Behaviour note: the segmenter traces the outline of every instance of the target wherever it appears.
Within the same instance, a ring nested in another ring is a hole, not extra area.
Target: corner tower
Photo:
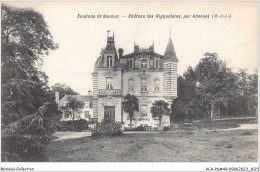
[[[100,55],[95,64],[94,72],[92,73],[93,79],[93,113],[98,122],[105,118],[109,118],[118,121],[122,120],[121,114],[122,115],[121,105],[122,99],[121,101],[122,91],[122,68],[120,68],[120,64],[118,58],[114,38],[115,40],[114,33],[111,37],[108,30],[107,35],[107,42],[105,48],[101,51]]]
[[[173,99],[177,98],[177,66],[178,60],[176,54],[171,37],[171,33],[170,32],[170,37],[164,54],[163,61],[163,69],[164,67],[163,76],[163,96],[167,99]]]

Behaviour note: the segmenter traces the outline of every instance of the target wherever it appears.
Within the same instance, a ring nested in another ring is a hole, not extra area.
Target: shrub
[[[131,129],[132,128],[125,128],[125,131],[146,131],[146,128],[142,126],[140,126],[136,127]]]
[[[74,121],[74,131],[76,131],[80,132],[85,130],[88,129],[88,123],[85,119],[82,119]],[[73,121],[60,121],[59,124],[58,128],[57,126],[57,131],[73,131]]]
[[[49,136],[48,135],[42,136],[33,136],[29,135],[25,136],[19,135],[14,135],[12,136],[3,136],[2,139],[2,150],[4,150],[2,153],[2,161],[8,161],[21,162],[19,161],[26,162],[48,161],[48,157],[46,157],[45,153],[47,146],[47,144],[51,141]]]
[[[108,136],[121,135],[123,131],[122,130],[122,126],[121,122],[115,122],[114,120],[108,119],[103,119],[100,124],[99,122],[94,128],[92,132],[91,136],[106,136],[106,135]]]
[[[170,129],[170,127],[169,126],[165,126],[163,129],[163,131],[169,131]]]
[[[146,131],[146,128],[142,126],[138,126],[136,129],[136,131]]]

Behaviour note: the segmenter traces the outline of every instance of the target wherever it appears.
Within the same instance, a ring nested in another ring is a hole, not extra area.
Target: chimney
[[[55,101],[58,105],[59,99],[59,92],[57,90],[55,93]]]
[[[120,47],[118,51],[119,53],[119,57],[120,59],[123,55],[123,49],[121,48]]]

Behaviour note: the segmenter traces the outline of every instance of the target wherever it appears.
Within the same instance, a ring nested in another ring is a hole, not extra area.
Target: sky
[[[105,47],[106,43],[107,30],[114,31],[116,49],[123,48],[125,55],[133,52],[134,48],[134,42],[141,47],[147,48],[154,43],[155,52],[163,55],[170,36],[173,42],[176,53],[179,60],[178,65],[178,74],[181,76],[188,66],[195,67],[206,52],[215,52],[219,54],[220,59],[227,61],[228,66],[232,68],[235,72],[240,68],[247,69],[251,74],[258,68],[257,55],[257,25],[257,2],[3,2],[12,7],[31,8],[41,13],[46,21],[53,36],[55,42],[59,44],[59,49],[50,52],[49,56],[43,57],[44,62],[42,69],[49,77],[49,86],[59,82],[65,84],[81,94],[87,94],[88,90],[92,90],[92,74],[96,59],[100,56],[101,49]],[[156,14],[165,15],[181,15],[183,18],[172,18],[164,19],[156,18]],[[82,15],[95,15],[96,18],[77,18],[79,14]],[[209,15],[210,18],[192,18],[195,14],[202,15]],[[103,18],[104,14],[111,15],[119,15],[119,18]],[[129,15],[145,15],[146,18],[129,18]],[[191,15],[191,18],[184,18],[184,15]],[[147,18],[149,14],[155,16],[152,18]],[[98,14],[102,15],[102,18],[97,18]],[[218,18],[211,18],[217,14]],[[222,15],[229,18],[218,17]]]

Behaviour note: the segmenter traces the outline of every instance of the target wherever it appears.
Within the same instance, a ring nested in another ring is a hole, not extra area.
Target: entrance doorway
[[[104,118],[107,119],[111,119],[115,120],[115,106],[104,106]]]

